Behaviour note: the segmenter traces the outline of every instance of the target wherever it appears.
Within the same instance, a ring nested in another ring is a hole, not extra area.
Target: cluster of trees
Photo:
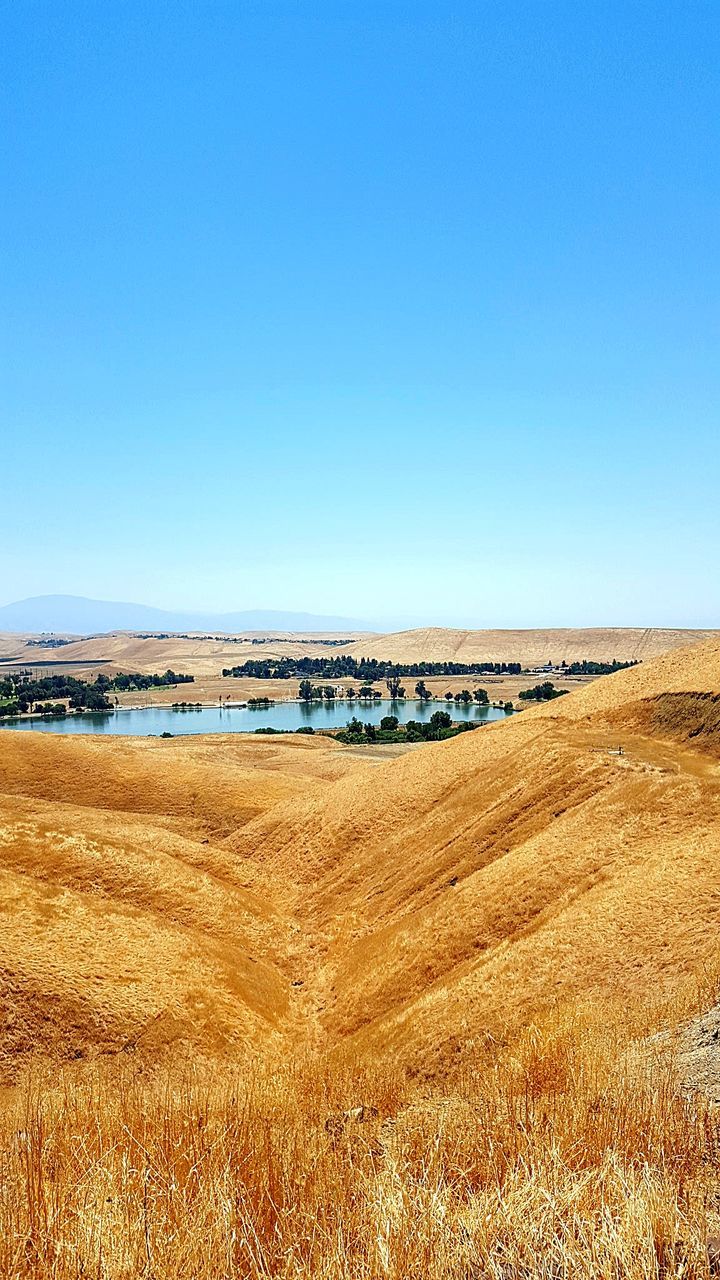
[[[266,697],[256,697],[248,699],[248,707],[253,708],[266,708],[274,705],[274,701]]]
[[[51,649],[63,647],[74,643],[73,640],[51,636],[49,637],[43,637],[36,639],[28,639],[26,642],[26,647],[37,647]]]
[[[467,664],[447,662],[394,663],[382,660],[362,658],[358,659],[348,655],[338,655],[326,658],[271,658],[264,660],[248,660],[242,664],[222,671],[223,677],[246,677],[264,679],[308,678],[314,677],[337,682],[350,678],[365,682],[412,677],[494,674],[521,674],[521,664],[516,662],[506,663],[483,662]]]
[[[253,730],[254,733],[264,735],[272,735],[294,733],[308,735],[312,735],[316,732],[312,726],[301,726],[294,730],[277,729],[271,726],[266,726]]]
[[[52,714],[59,714],[65,710],[64,705],[56,700],[63,699],[73,710],[111,710],[113,705],[108,696],[109,692],[157,687],[192,682],[193,676],[179,675],[169,670],[162,675],[144,675],[140,674],[108,676],[98,675],[94,682],[88,682],[76,677],[64,674],[57,674],[34,677],[30,671],[4,674],[0,679],[0,715],[11,716],[35,710],[45,714],[44,708],[52,704]]]
[[[346,729],[336,735],[340,741],[350,744],[359,744],[371,742],[405,742],[438,741],[477,728],[477,724],[469,723],[453,726],[450,714],[445,711],[436,711],[427,723],[410,720],[404,726],[400,725],[397,716],[387,716],[382,718],[379,726],[369,723],[363,724],[359,718],[353,717],[347,724]]]
[[[305,679],[300,682],[298,695],[300,700],[305,702],[316,701],[333,701],[336,697],[335,687],[330,685],[314,685],[309,679]],[[382,694],[368,685],[363,685],[357,693],[354,688],[347,688],[344,693],[345,698],[352,701],[356,698],[367,700],[380,699]],[[404,696],[404,689],[398,694],[393,696]]]
[[[300,682],[298,696],[301,701],[333,701],[336,697],[335,686],[314,685],[311,680],[305,679]],[[472,693],[466,689],[454,694],[449,690],[445,695],[445,700],[467,705],[474,701],[479,705],[489,705],[489,698],[486,690],[479,688]],[[380,691],[369,685],[362,685],[357,693],[352,686],[344,690],[344,697],[351,701],[357,698],[364,700],[380,699],[382,695]],[[391,677],[385,681],[391,700],[403,700],[406,696],[405,687],[401,685],[398,677]],[[419,680],[416,684],[414,690],[416,696],[421,702],[434,700],[434,696],[427,687],[424,680]]]
[[[173,686],[194,682],[194,676],[176,673],[168,668],[164,673],[147,675],[141,673],[121,674],[111,677],[100,675],[96,678],[95,685],[106,691],[127,691],[146,690],[157,687]]]
[[[472,694],[467,688],[454,694],[450,691],[446,692],[445,696],[445,700],[468,705],[474,700],[478,705],[489,705],[489,697],[487,691],[481,688],[476,688]]]
[[[42,711],[48,705],[54,705],[54,714],[65,710],[65,706],[57,699],[64,699],[74,709],[105,710],[112,707],[103,688],[95,684],[90,684],[75,677],[64,675],[48,675],[35,679],[27,671],[18,675],[10,674],[0,679],[0,696],[10,701],[0,710],[3,715],[15,715],[34,710]]]
[[[563,695],[567,693],[567,690],[557,689],[552,682],[546,681],[526,690],[520,691],[519,696],[522,701],[548,701]]]
[[[596,676],[615,673],[613,672],[638,665],[639,660],[634,660],[623,662],[614,659],[612,663],[594,662],[586,659],[567,664],[563,660],[562,667],[569,675],[591,675]]]

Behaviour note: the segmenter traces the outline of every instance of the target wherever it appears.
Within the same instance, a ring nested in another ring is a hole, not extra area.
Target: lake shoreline
[[[200,700],[196,702],[187,700],[174,703],[155,701],[120,704],[101,711],[69,711],[64,715],[44,715],[34,712],[22,713],[12,717],[0,717],[0,729],[6,719],[8,723],[32,720],[82,720],[85,716],[112,715],[117,713],[156,710],[172,711],[176,710],[213,709],[217,710],[234,709],[248,709],[250,702],[246,700],[224,701]],[[267,707],[257,706],[249,709],[263,711],[277,705],[295,705],[315,708],[331,706],[342,703],[362,709],[385,704],[396,705],[420,701],[412,698],[396,699],[383,697],[375,699],[364,699],[306,700],[297,698],[281,699],[269,699]],[[435,703],[438,709],[447,709],[458,705],[454,699],[450,701],[437,697],[425,701],[425,706]],[[505,704],[491,700],[486,706],[500,710]],[[470,702],[469,706],[484,705]]]
[[[301,699],[273,700],[266,706],[252,706],[247,702],[191,702],[171,704],[166,702],[139,703],[133,706],[118,706],[102,711],[84,711],[55,716],[33,713],[0,719],[0,728],[17,731],[50,732],[67,735],[161,736],[163,732],[177,736],[189,734],[252,733],[260,729],[295,733],[310,728],[319,732],[344,730],[352,718],[379,726],[384,716],[395,715],[402,726],[412,720],[425,724],[437,710],[447,712],[456,724],[478,724],[505,718],[510,714],[502,705],[446,702],[442,699],[427,700],[378,698],[365,700],[306,701]]]

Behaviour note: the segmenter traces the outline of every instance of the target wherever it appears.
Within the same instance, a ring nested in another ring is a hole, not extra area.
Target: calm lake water
[[[278,703],[267,708],[213,707],[188,708],[156,707],[50,718],[38,718],[0,721],[0,728],[14,728],[18,730],[66,734],[157,735],[167,732],[174,735],[247,732],[266,727],[291,731],[310,724],[315,729],[343,727],[354,714],[364,723],[378,724],[384,715],[396,715],[402,724],[410,720],[427,722],[435,710],[448,710],[455,721],[485,722],[506,718],[503,709],[473,705],[466,707],[441,700],[423,703],[409,700],[395,702],[384,700],[367,703],[343,701],[304,704],[293,702]]]

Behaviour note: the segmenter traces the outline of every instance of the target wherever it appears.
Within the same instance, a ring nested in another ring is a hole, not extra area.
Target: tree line
[[[11,716],[35,710],[43,714],[60,714],[65,711],[64,701],[74,710],[111,710],[113,705],[108,696],[110,692],[140,690],[194,682],[194,676],[179,674],[168,669],[164,674],[146,675],[142,673],[120,674],[110,677],[100,673],[92,683],[64,673],[34,677],[30,671],[4,674],[0,679],[0,715]]]
[[[611,674],[617,671],[638,665],[640,660],[619,661],[615,658],[611,663],[591,661],[586,659],[567,664],[563,661],[561,665],[563,669],[563,674],[574,675],[600,675]]]
[[[252,660],[222,670],[223,677],[239,677],[263,679],[317,678],[336,681],[349,678],[367,682],[412,677],[494,674],[520,674],[523,668],[519,662],[481,662],[468,664],[449,662],[395,663],[377,659],[357,658],[347,655],[337,655],[327,658],[287,657]]]

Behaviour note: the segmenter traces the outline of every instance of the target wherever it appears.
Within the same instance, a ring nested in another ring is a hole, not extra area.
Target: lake
[[[0,721],[0,728],[65,734],[158,735],[166,732],[174,735],[247,732],[266,727],[282,730],[293,730],[310,725],[316,729],[342,728],[354,714],[363,722],[378,725],[383,715],[396,715],[402,724],[410,720],[427,722],[435,710],[448,710],[455,721],[487,722],[505,718],[504,709],[471,704],[467,707],[441,700],[422,702],[409,699],[395,702],[385,699],[373,702],[343,701],[317,703],[281,702],[267,708],[205,706],[196,708],[153,707],[76,715],[55,718],[49,717]]]

